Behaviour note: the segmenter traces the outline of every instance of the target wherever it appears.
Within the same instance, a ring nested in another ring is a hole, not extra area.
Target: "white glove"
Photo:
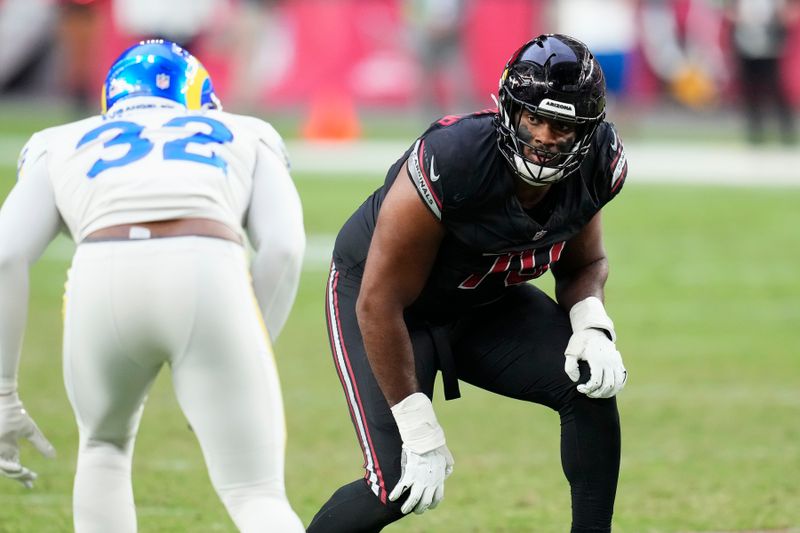
[[[412,510],[417,514],[423,514],[426,510],[435,508],[444,497],[444,481],[452,473],[454,461],[452,455],[446,445],[445,445],[423,454],[417,454],[403,447],[401,462],[402,473],[401,478],[389,496],[389,501],[396,501],[406,490],[410,488],[409,496],[401,508],[401,512],[408,514]]]
[[[55,456],[55,450],[25,410],[16,392],[0,396],[0,475],[17,480],[29,489],[33,487],[33,482],[37,477],[36,473],[21,465],[19,459],[19,440],[24,438],[29,440],[40,453],[50,458]]]
[[[408,498],[401,507],[401,512],[407,514],[413,510],[417,514],[422,514],[428,509],[434,509],[444,497],[444,480],[452,474],[454,462],[453,457],[445,443],[444,433],[437,421],[429,398],[424,393],[414,393],[391,408],[403,442],[401,462],[401,477],[389,496],[389,501],[397,501],[406,490],[410,490]]]
[[[570,316],[573,332],[565,352],[565,371],[573,382],[577,382],[580,377],[578,361],[583,360],[589,364],[591,374],[588,382],[577,386],[578,391],[592,398],[610,398],[619,393],[627,382],[627,372],[623,364],[621,356],[614,343],[616,337],[611,319],[607,315],[601,301],[595,297],[589,297],[575,304],[570,311]]]

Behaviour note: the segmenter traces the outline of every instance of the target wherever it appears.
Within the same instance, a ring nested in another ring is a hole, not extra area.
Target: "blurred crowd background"
[[[586,42],[599,58],[606,74],[613,120],[633,121],[651,111],[704,118],[737,117],[741,136],[751,142],[795,143],[797,136],[793,116],[800,102],[800,0],[0,0],[0,99],[46,101],[72,107],[79,115],[99,112],[99,92],[105,72],[121,51],[142,38],[164,37],[182,44],[201,59],[210,73],[227,110],[262,115],[290,113],[299,118],[297,133],[308,138],[357,138],[362,134],[361,119],[375,112],[428,119],[490,107],[504,63],[516,47],[541,32],[566,32]]]

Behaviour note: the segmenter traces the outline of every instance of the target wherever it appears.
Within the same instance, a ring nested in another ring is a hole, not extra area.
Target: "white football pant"
[[[212,483],[237,527],[244,532],[301,532],[305,529],[286,499],[284,481],[285,423],[279,382],[271,348],[251,288],[247,259],[241,246],[225,240],[200,237],[181,237],[148,240],[96,242],[78,245],[69,274],[65,297],[64,374],[66,389],[78,423],[80,442],[73,501],[75,530],[80,533],[136,532],[137,527],[131,480],[132,452],[147,393],[164,363],[170,365],[176,397],[200,443]]]

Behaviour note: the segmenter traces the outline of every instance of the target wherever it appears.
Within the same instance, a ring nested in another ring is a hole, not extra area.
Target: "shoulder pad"
[[[256,135],[259,140],[268,148],[276,154],[285,165],[287,169],[291,169],[290,159],[284,142],[281,136],[273,126],[266,121],[253,117],[243,116],[244,121]]]
[[[408,164],[409,174],[423,200],[436,216],[443,221],[443,215],[467,209],[476,202],[483,202],[482,192],[488,192],[487,185],[493,182],[493,165],[496,160],[496,134],[493,126],[487,130],[486,125],[474,120],[461,120],[448,127],[429,129],[419,139],[409,155]]]

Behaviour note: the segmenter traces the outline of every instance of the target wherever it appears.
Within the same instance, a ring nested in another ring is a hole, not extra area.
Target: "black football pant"
[[[564,372],[564,353],[571,331],[568,315],[550,297],[529,283],[509,288],[501,300],[473,311],[467,316],[448,326],[447,330],[458,379],[504,396],[546,405],[559,413],[561,421],[561,464],[571,487],[572,505],[572,532],[610,532],[620,461],[620,435],[619,418],[615,399],[590,399],[576,391],[576,386]],[[327,320],[333,356],[365,462],[365,476],[338,489],[315,516],[307,530],[311,533],[346,533],[375,532],[403,516],[400,509],[404,499],[389,503],[388,496],[400,478],[401,439],[388,405],[369,366],[356,318],[355,308],[360,281],[339,272],[333,265],[327,288]],[[429,327],[407,317],[415,358],[417,378],[423,392],[431,397],[438,366],[437,345]],[[588,370],[582,364],[582,380],[586,381]]]

